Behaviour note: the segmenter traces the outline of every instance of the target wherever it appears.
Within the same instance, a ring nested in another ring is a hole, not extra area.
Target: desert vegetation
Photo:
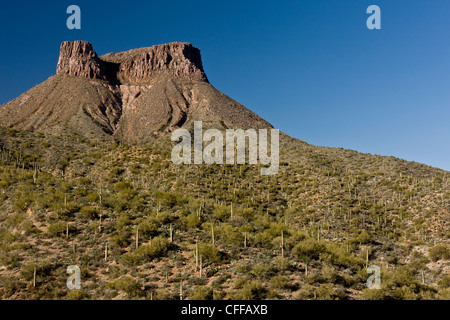
[[[239,165],[174,165],[170,160],[171,143],[168,139],[141,146],[90,140],[72,133],[58,139],[34,132],[2,128],[0,132],[0,299],[329,299],[450,299],[449,190],[448,172],[399,159],[359,153],[350,150],[315,147],[283,135],[280,148],[281,162],[279,173],[273,176],[260,176],[259,166]],[[69,290],[66,286],[68,265],[78,265],[81,270],[81,290]],[[368,265],[380,266],[382,287],[378,290],[367,289]]]

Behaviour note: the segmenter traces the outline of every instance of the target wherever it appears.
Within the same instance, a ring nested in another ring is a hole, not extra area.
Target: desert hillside
[[[280,140],[280,170],[275,176],[262,176],[259,165],[177,165],[172,164],[170,132],[181,127],[190,128],[194,120],[202,120],[207,126],[219,128],[272,128],[269,123],[213,87],[208,81],[201,62],[200,51],[189,44],[175,43],[98,57],[89,42],[62,43],[56,75],[0,108],[0,299],[450,299],[450,193],[448,171],[413,162],[337,148],[317,147],[281,133]],[[72,265],[81,267],[81,290],[68,290],[66,268]],[[367,289],[368,266],[378,266],[381,272],[381,289]]]

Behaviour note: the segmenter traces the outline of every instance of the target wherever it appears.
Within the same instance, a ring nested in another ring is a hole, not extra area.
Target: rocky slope
[[[203,69],[200,50],[187,43],[172,43],[137,49],[119,53],[112,53],[99,57],[90,43],[84,41],[62,42],[56,75],[0,108],[0,125],[22,129],[33,129],[48,134],[59,135],[63,132],[74,132],[90,138],[116,139],[128,142],[143,143],[151,141],[196,119],[205,121],[216,127],[271,127],[270,124],[237,102],[215,89],[209,82]]]

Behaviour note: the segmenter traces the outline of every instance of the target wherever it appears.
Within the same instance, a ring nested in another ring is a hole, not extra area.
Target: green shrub
[[[186,224],[188,228],[195,229],[199,228],[201,224],[201,220],[197,215],[197,214],[192,213],[194,214],[191,214],[185,218]]]
[[[311,239],[307,239],[307,240],[302,241],[296,245],[293,249],[293,253],[301,260],[308,259],[319,259],[321,253],[325,252],[327,247],[323,244],[315,240]]]
[[[275,276],[271,278],[270,283],[271,287],[275,288],[276,289],[285,289],[289,287],[289,280],[287,277],[283,276]]]
[[[266,264],[254,264],[251,269],[251,273],[259,279],[262,279],[266,277],[269,273],[271,271],[270,266],[269,266]]]
[[[216,263],[220,261],[221,259],[221,255],[219,250],[215,247],[209,244],[208,244],[203,243],[199,244],[199,253],[202,258],[202,262],[211,263],[216,262]]]
[[[75,290],[71,290],[67,293],[66,298],[68,300],[85,300],[89,298],[88,294],[85,291],[77,289],[73,289]]]
[[[168,250],[170,245],[167,239],[160,237],[156,237],[152,239],[150,244],[141,246],[133,252],[129,252],[122,255],[121,261],[127,264],[134,264],[134,265],[149,261],[154,258],[162,256],[166,254]]]
[[[364,300],[381,300],[385,299],[386,293],[386,291],[382,289],[372,289],[364,288],[359,298],[359,299]]]
[[[336,285],[330,284],[321,284],[317,290],[317,298],[320,300],[339,300],[345,298],[345,292],[341,289],[334,286]]]
[[[85,219],[94,219],[98,218],[99,214],[98,209],[94,207],[90,206],[85,206],[81,208],[80,212],[80,216]]]
[[[131,224],[131,222],[130,217],[128,213],[122,213],[118,219],[116,221],[116,227],[119,231],[120,230]]]
[[[213,300],[213,290],[211,287],[205,286],[196,286],[193,290],[190,296],[190,300]]]
[[[50,225],[48,229],[50,234],[53,236],[65,236],[67,231],[67,227],[69,229],[69,233],[73,233],[76,229],[72,224],[67,225],[67,223],[65,222],[60,221]]]
[[[285,271],[289,270],[292,266],[292,264],[288,258],[284,257],[275,257],[277,258],[273,259],[273,263],[275,267],[278,271]]]
[[[9,187],[9,183],[6,181],[0,181],[0,189],[7,189]]]
[[[129,276],[123,276],[123,277],[107,283],[107,287],[123,291],[130,297],[136,296],[142,293],[140,284],[133,278]]]
[[[263,286],[261,282],[256,280],[251,280],[253,281],[246,281],[242,286],[240,290],[235,294],[233,298],[239,300],[260,300],[265,298],[267,293],[267,291]]]
[[[443,244],[439,244],[430,249],[429,250],[429,256],[432,261],[444,260],[448,260],[450,257],[450,250],[448,245]]]
[[[127,247],[130,243],[130,233],[126,232],[119,232],[115,234],[110,238],[110,243],[116,246],[123,248]]]

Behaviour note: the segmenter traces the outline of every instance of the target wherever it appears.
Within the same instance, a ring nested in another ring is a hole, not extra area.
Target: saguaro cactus
[[[139,226],[137,226],[136,229],[136,249],[138,248],[139,244]]]
[[[180,284],[180,300],[183,300],[183,289],[182,288],[183,282],[181,279]]]
[[[245,232],[244,235],[244,248],[248,247],[247,246],[247,232]]]
[[[35,161],[34,166],[33,181],[34,185],[35,184],[37,183],[38,173],[37,163]]]
[[[368,268],[369,254],[369,249],[367,249],[366,252],[366,270]]]
[[[33,278],[33,287],[36,287],[36,267],[34,267]]]
[[[196,241],[195,256],[196,270],[198,270],[199,260],[199,254],[198,241]]]
[[[231,209],[230,216],[230,220],[233,220],[233,202],[231,202]]]

